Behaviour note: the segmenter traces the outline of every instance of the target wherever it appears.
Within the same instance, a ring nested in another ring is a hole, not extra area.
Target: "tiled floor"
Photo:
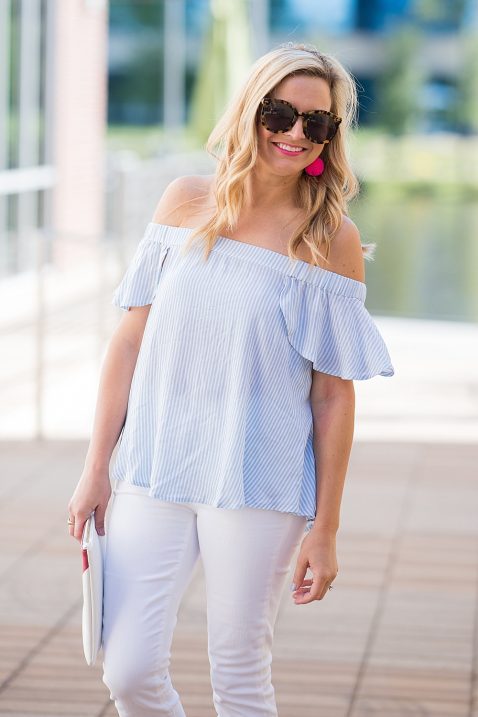
[[[341,526],[337,537],[339,572],[332,589],[323,600],[297,607],[288,593],[284,595],[275,633],[273,675],[280,717],[478,717],[478,445],[383,442],[354,444],[342,503]],[[101,656],[93,669],[85,666],[81,640],[81,561],[78,542],[68,536],[66,507],[81,472],[87,443],[74,441],[12,442],[0,444],[0,715],[39,717],[114,717],[117,713],[101,678]],[[182,605],[172,647],[171,675],[188,717],[214,717],[208,665],[204,585],[200,561]]]

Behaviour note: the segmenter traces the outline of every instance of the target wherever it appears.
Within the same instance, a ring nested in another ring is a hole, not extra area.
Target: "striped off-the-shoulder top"
[[[316,474],[312,438],[311,386],[313,369],[347,379],[364,380],[376,375],[391,376],[395,373],[385,343],[365,305],[366,284],[271,250],[220,236],[206,261],[203,246],[197,245],[185,253],[179,251],[193,229],[150,222],[111,301],[123,309],[151,304],[131,384],[126,416],[111,477],[149,488],[149,495],[165,501],[198,502],[233,509],[245,506],[289,512],[306,517],[308,530],[316,514]]]

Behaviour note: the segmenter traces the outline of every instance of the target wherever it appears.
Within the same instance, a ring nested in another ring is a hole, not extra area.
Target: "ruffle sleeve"
[[[394,370],[386,345],[377,327],[365,306],[366,287],[363,283],[335,273],[325,271],[315,276],[320,278],[316,283],[304,281],[287,275],[280,296],[280,305],[285,321],[289,342],[302,356],[312,362],[312,369],[346,379],[363,380],[377,375],[394,376]]]
[[[168,249],[158,234],[151,231],[151,224],[147,229],[136,250],[120,283],[115,290],[113,295],[112,304],[117,306],[126,311],[133,306],[144,306],[152,303],[155,295],[162,268]]]

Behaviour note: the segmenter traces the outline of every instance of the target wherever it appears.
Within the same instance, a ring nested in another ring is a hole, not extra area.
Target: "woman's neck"
[[[270,210],[292,211],[298,208],[297,199],[297,176],[282,177],[277,175],[272,174],[266,170],[262,170],[258,167],[253,170],[246,179],[245,186],[246,189],[243,210],[248,213],[260,212]]]

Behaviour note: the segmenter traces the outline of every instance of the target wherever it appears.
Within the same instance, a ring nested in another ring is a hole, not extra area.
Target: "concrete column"
[[[104,227],[104,173],[105,133],[107,118],[107,38],[108,28],[107,3],[96,0],[69,0],[65,2],[56,0],[55,35],[55,65],[54,136],[53,140],[54,162],[58,172],[58,179],[53,201],[53,226],[56,231],[69,236],[87,237],[102,234]]]

